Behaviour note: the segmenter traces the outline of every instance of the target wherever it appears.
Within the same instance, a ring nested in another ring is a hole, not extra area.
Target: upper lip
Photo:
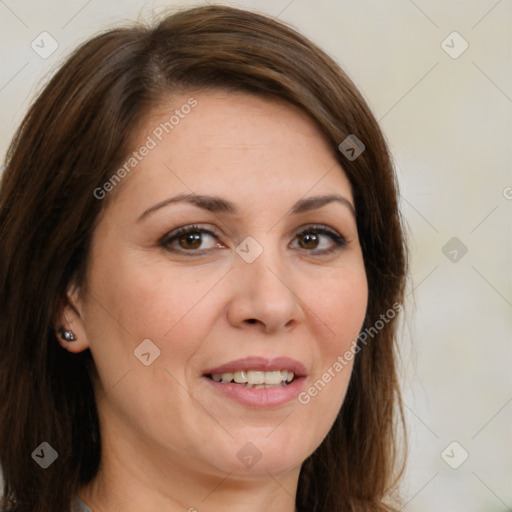
[[[260,357],[248,357],[229,362],[217,367],[209,369],[203,373],[206,375],[227,373],[232,373],[245,370],[267,371],[284,370],[293,371],[296,377],[303,377],[307,376],[307,369],[301,362],[287,357],[278,357],[271,359]]]

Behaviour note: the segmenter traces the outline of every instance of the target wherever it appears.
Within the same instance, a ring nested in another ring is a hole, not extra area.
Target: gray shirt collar
[[[71,512],[93,512],[91,508],[86,505],[78,496],[76,496],[72,499],[71,506]]]

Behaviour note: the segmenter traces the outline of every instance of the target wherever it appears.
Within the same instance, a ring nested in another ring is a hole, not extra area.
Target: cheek
[[[365,317],[368,299],[368,292],[366,275],[363,267],[354,269],[344,269],[329,278],[321,280],[314,288],[316,292],[307,294],[306,304],[317,317],[321,319],[326,333],[322,338],[326,342],[326,347],[331,350],[339,350],[357,338]]]
[[[96,325],[99,318],[103,331],[97,333],[100,341],[108,336],[110,346],[115,352],[126,351],[130,357],[135,348],[145,339],[149,339],[162,351],[162,356],[172,352],[171,365],[179,368],[198,349],[201,340],[205,338],[209,328],[208,311],[201,310],[200,304],[219,280],[220,274],[203,271],[198,268],[186,271],[177,267],[171,267],[143,259],[144,255],[127,252],[114,262],[104,259],[104,264],[95,266],[95,273],[91,278],[95,298],[100,307],[95,309],[98,317],[89,319],[88,325]],[[201,311],[201,321],[197,320]]]
[[[350,378],[354,360],[357,356],[354,352],[355,344],[365,318],[368,299],[368,292],[366,275],[361,264],[360,268],[340,271],[337,275],[323,281],[321,291],[313,295],[309,294],[307,303],[311,305],[311,311],[321,320],[318,324],[316,352],[316,362],[310,384],[314,387],[306,391],[307,396],[300,402],[305,405],[315,396],[313,407],[320,407],[325,413],[322,420],[326,425],[333,421],[336,414],[343,401]]]
[[[138,255],[126,253],[110,264],[108,258],[103,259],[102,265],[96,265],[91,276],[91,290],[93,297],[87,320],[92,353],[97,367],[102,388],[133,424],[142,423],[148,431],[153,430],[155,435],[160,427],[151,425],[143,418],[153,418],[156,410],[177,410],[183,406],[183,418],[192,413],[185,407],[190,399],[182,384],[186,381],[187,365],[202,345],[210,329],[213,310],[208,292],[219,280],[219,276],[197,270],[187,271],[141,260]],[[150,351],[150,361],[156,353],[159,355],[146,367],[137,357],[139,345]],[[158,348],[159,354],[151,344],[140,345],[147,338]]]

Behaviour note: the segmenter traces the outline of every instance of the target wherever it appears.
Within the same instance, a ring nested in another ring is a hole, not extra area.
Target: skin
[[[202,376],[205,370],[239,358],[288,356],[303,363],[309,372],[303,389],[310,387],[349,348],[361,329],[367,305],[367,283],[354,213],[346,204],[334,202],[296,216],[289,212],[295,202],[306,197],[337,193],[353,205],[350,182],[317,127],[305,113],[283,101],[234,92],[205,91],[175,95],[146,117],[133,148],[139,148],[156,127],[192,96],[199,104],[155,147],[118,186],[94,232],[85,289],[71,285],[60,323],[78,335],[75,343],[60,343],[74,353],[90,348],[97,368],[96,390],[102,437],[102,459],[99,474],[91,484],[79,490],[79,495],[95,511],[182,511],[293,512],[300,466],[326,436],[344,399],[352,369],[351,362],[305,406],[296,399],[277,407],[253,409],[215,392]],[[176,203],[157,209],[138,221],[141,213],[176,194],[216,195],[234,203],[239,213],[209,212],[191,204]],[[159,240],[180,226],[198,225],[215,233],[203,236],[198,250],[176,239],[165,249]],[[328,255],[321,252],[336,245],[328,235],[296,236],[304,226],[322,225],[344,236],[346,244]],[[264,249],[253,263],[247,263],[234,250],[249,235]],[[160,349],[160,356],[147,367],[133,353],[144,339],[149,339]],[[252,467],[246,467],[236,455],[250,441],[262,456]]]

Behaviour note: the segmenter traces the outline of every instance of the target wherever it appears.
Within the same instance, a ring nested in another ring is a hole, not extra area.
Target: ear
[[[68,289],[65,297],[62,298],[54,323],[54,327],[56,334],[58,343],[65,349],[73,353],[77,353],[81,352],[89,347],[85,328],[84,313],[84,308],[80,296],[79,289],[75,284],[71,284]],[[59,332],[61,328],[65,330],[70,330],[77,339],[73,341],[66,341]]]

